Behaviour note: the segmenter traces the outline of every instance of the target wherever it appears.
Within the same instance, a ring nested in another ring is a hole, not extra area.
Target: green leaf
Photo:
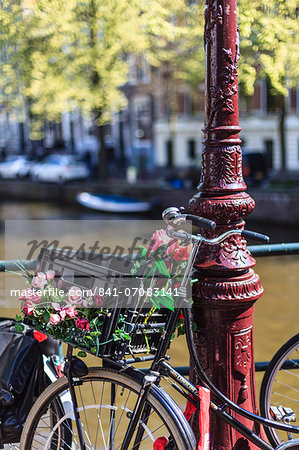
[[[139,246],[139,251],[137,255],[137,259],[140,260],[144,260],[146,258],[148,250],[147,248],[143,246]]]
[[[159,301],[161,305],[171,310],[174,310],[174,300],[170,295],[166,294],[164,295],[160,295],[154,298]]]
[[[43,311],[42,314],[43,317],[45,322],[48,323],[50,319],[50,313],[47,311]]]
[[[21,323],[17,323],[15,324],[15,328],[17,332],[18,333],[22,333],[20,332],[24,331],[24,327],[25,329],[24,325],[20,324]]]
[[[170,276],[170,275],[167,269],[164,261],[162,260],[160,261],[155,261],[155,265],[159,272],[169,278]]]
[[[114,341],[118,341],[122,339],[115,333],[114,332],[113,337]]]
[[[163,298],[165,299],[162,301],[160,300],[161,305],[173,311],[174,309],[174,304],[173,299],[171,300]]]
[[[160,309],[160,304],[156,299],[156,297],[152,298],[154,297],[150,297],[150,300],[157,309]]]
[[[18,323],[20,320],[21,322],[22,318],[20,315],[16,314],[15,319]]]
[[[131,269],[131,273],[132,275],[136,275],[136,274],[138,271],[141,265],[139,261],[136,261],[134,264],[133,268]]]
[[[97,331],[92,331],[94,332],[90,332],[90,336],[100,336],[101,334],[101,332]]]
[[[180,335],[184,335],[186,334],[185,325],[185,324],[181,325],[177,328],[177,337],[182,336]]]

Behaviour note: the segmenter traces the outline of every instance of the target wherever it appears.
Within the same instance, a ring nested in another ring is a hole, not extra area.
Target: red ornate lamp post
[[[202,163],[202,174],[198,192],[190,201],[191,210],[196,214],[212,219],[217,223],[216,231],[209,232],[209,238],[233,228],[241,228],[245,225],[243,220],[254,208],[254,200],[245,192],[246,188],[242,174],[242,154],[239,137],[238,80],[239,40],[237,22],[237,7],[236,0],[206,0],[205,25],[206,69],[206,104],[204,132],[205,136]],[[253,340],[253,304],[263,293],[259,278],[252,269],[255,263],[246,246],[246,241],[239,235],[227,240],[219,245],[207,248],[198,261],[198,281],[195,286],[194,317],[200,331],[197,337],[197,345],[204,369],[219,389],[236,403],[252,412],[257,412],[254,373]],[[256,447],[213,414],[211,418],[211,449],[219,450],[256,449]],[[252,422],[238,416],[238,419],[252,429]]]

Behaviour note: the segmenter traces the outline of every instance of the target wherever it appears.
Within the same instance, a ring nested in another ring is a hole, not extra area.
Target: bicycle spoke
[[[110,416],[110,424],[108,436],[108,446],[110,449],[111,445],[111,437],[113,433],[112,429],[113,427],[115,428],[115,410],[111,409]],[[112,384],[110,390],[111,388],[111,394],[113,397],[113,404],[110,406],[114,407],[117,393],[117,388],[114,387],[116,386]],[[114,432],[113,441],[115,437],[115,431],[114,429]],[[109,450],[113,450],[112,448]]]
[[[285,395],[278,392],[273,391],[275,392],[272,393],[278,396],[289,400],[296,403],[299,403],[299,400],[296,400],[291,397]]]
[[[98,420],[96,432],[95,443],[95,449],[97,445],[98,434],[99,430],[99,421],[101,420],[100,417],[98,409],[97,410]],[[94,401],[94,404],[96,404],[96,399],[93,386],[93,382],[89,383],[91,384],[91,388]],[[102,396],[103,394],[103,389],[102,391]]]
[[[122,412],[118,421],[117,427],[116,428],[115,433],[116,435],[119,426],[121,422],[122,418],[127,406],[131,393],[131,390],[128,395],[126,400],[125,405],[122,406]]]
[[[283,370],[282,368],[281,373],[284,373],[292,376],[295,377],[299,378],[299,375],[291,371],[284,369]],[[299,369],[299,366],[298,367]]]
[[[79,386],[79,393],[82,406],[84,417],[85,415],[85,420],[87,431],[85,429],[85,434],[86,434],[89,441],[91,444],[90,437],[90,433],[89,429],[88,422],[86,415],[85,406],[84,408],[84,403],[81,390],[81,386]],[[83,424],[82,427],[83,429]]]

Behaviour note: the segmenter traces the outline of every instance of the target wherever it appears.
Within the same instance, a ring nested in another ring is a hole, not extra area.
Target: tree
[[[9,60],[8,65],[11,69],[13,61],[17,60],[21,67],[21,76],[14,75],[12,69],[9,77],[15,77],[17,89],[20,84],[24,87],[21,94],[31,100],[31,112],[37,116],[51,120],[58,120],[61,113],[79,108],[84,113],[92,114],[95,127],[101,144],[100,161],[101,176],[105,177],[105,145],[102,125],[110,121],[114,113],[125,106],[126,99],[120,87],[126,83],[128,75],[128,64],[127,57],[130,53],[141,54],[154,66],[160,61],[156,54],[163,53],[169,42],[174,41],[181,28],[170,18],[184,8],[184,0],[155,0],[151,2],[136,0],[110,0],[106,3],[99,0],[37,0],[28,3],[25,15],[20,5],[18,11],[22,26],[21,31],[14,38],[15,57]],[[4,18],[9,18],[11,24],[15,19],[10,8],[2,8]],[[21,57],[21,50],[27,53],[27,60]],[[12,33],[8,29],[6,45]],[[24,70],[29,65],[30,70]]]
[[[32,106],[33,100],[30,96],[29,90],[32,79],[32,57],[33,49],[43,45],[43,38],[30,32],[35,22],[35,17],[28,17],[28,10],[21,0],[2,0],[0,7],[0,102],[11,115],[16,115],[18,122],[24,123],[26,115],[29,116],[31,124],[31,137],[33,140],[41,138],[41,131],[42,121],[36,116],[32,110]]]
[[[252,94],[255,78],[266,78],[271,92],[276,98],[276,104],[280,114],[279,122],[281,157],[281,179],[285,179],[286,169],[285,117],[286,119],[285,100],[289,89],[295,87],[299,79],[299,47],[298,34],[299,30],[298,9],[298,4],[296,0],[269,0],[261,2],[254,0],[248,4],[242,0],[239,5],[241,45],[240,77],[241,85],[246,93]]]
[[[271,93],[276,96],[276,104],[280,111],[280,117],[279,124],[281,147],[282,175],[285,173],[286,163],[285,122],[285,98],[288,94],[289,89],[297,85],[299,77],[299,43],[298,39],[299,25],[297,0],[253,0],[249,2],[245,0],[238,0],[238,18],[240,33],[240,48],[239,75],[240,91],[247,96],[253,95],[255,80],[260,79],[266,79],[270,87]],[[186,19],[186,25],[190,31],[181,42],[181,46],[174,57],[173,62],[176,67],[175,74],[190,84],[195,91],[200,83],[204,80],[204,71],[203,20],[202,2],[198,1],[189,10],[189,15]]]

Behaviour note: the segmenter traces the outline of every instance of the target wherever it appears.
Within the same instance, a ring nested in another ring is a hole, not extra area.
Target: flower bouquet
[[[52,270],[55,265],[55,257],[51,259],[51,264],[40,260],[38,272],[34,276],[23,268],[26,277],[31,286],[21,292],[20,300],[24,319],[37,329],[56,338],[93,354],[121,357],[126,353],[147,352],[156,348],[165,324],[166,318],[170,311],[178,306],[180,280],[186,266],[191,250],[190,244],[184,246],[180,241],[169,238],[164,230],[158,230],[153,234],[149,246],[140,248],[131,270],[131,279],[135,282],[120,295],[113,286],[112,282],[107,282],[108,288],[102,288],[97,291],[87,290],[75,285],[66,287],[63,283],[60,270]],[[94,265],[86,261],[80,261],[80,266],[84,266],[85,270],[93,270]],[[131,304],[126,297],[126,292],[130,294]],[[151,321],[155,323],[155,328],[150,326]],[[23,318],[18,316],[19,321]]]

